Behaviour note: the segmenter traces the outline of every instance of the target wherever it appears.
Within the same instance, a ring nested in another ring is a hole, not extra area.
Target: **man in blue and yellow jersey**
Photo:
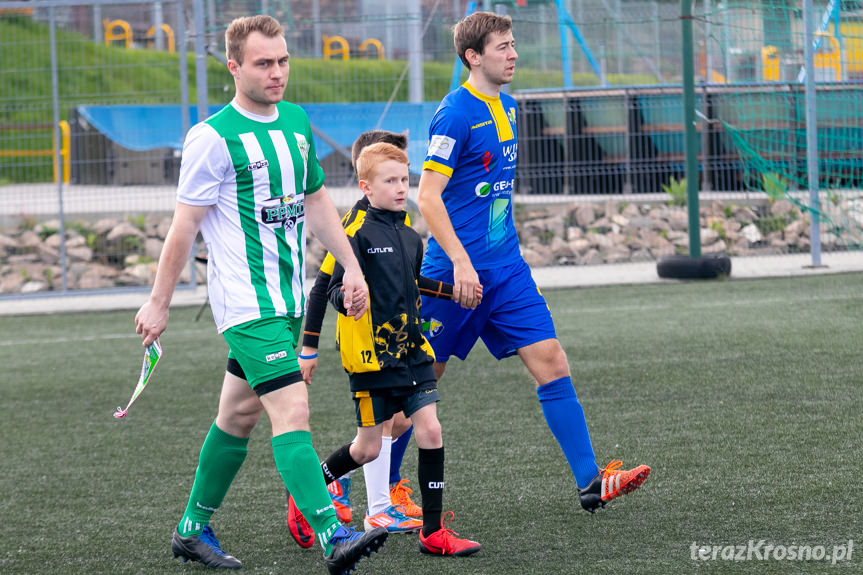
[[[419,207],[432,233],[421,272],[424,276],[453,284],[453,302],[423,297],[422,306],[426,335],[436,355],[435,371],[439,380],[451,355],[464,360],[479,338],[497,359],[518,355],[535,380],[538,398],[548,425],[564,452],[575,479],[582,507],[591,513],[615,498],[639,488],[651,471],[646,465],[623,471],[616,460],[600,470],[597,465],[584,413],[574,390],[567,357],[558,340],[549,309],[521,255],[514,222],[512,200],[518,151],[516,133],[517,103],[500,88],[512,82],[517,56],[510,17],[479,11],[461,20],[454,28],[454,44],[459,57],[470,73],[466,82],[443,99],[430,125],[428,150],[419,186]],[[478,286],[483,286],[481,302],[476,296]]]

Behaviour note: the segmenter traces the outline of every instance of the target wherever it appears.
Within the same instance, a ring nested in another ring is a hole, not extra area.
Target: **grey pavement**
[[[0,296],[0,316],[118,310],[137,310],[147,299],[149,291],[104,290],[98,293],[71,295],[38,294],[14,297]],[[679,283],[679,280],[662,279],[657,274],[655,261],[638,263],[609,264],[588,266],[558,266],[535,268],[532,273],[540,288],[544,290],[618,285]],[[794,255],[733,257],[730,281],[776,277],[802,277],[822,274],[853,273],[863,273],[863,253],[858,252],[822,253],[821,267],[812,267],[810,255]],[[177,289],[172,301],[172,307],[201,306],[206,300],[206,287],[200,286],[196,289]],[[314,278],[309,278],[309,287]]]

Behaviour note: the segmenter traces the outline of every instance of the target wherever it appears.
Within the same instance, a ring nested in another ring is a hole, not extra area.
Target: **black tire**
[[[712,253],[703,255],[699,258],[692,258],[687,255],[674,255],[661,258],[657,263],[657,272],[660,278],[675,279],[714,279],[720,277],[726,277],[731,275],[731,261],[726,253]]]

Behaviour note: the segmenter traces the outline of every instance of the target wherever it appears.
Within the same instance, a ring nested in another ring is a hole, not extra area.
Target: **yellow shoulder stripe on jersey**
[[[511,140],[515,137],[510,123],[499,97],[493,98],[481,93],[465,82],[462,86],[478,99],[486,103],[493,121],[496,128],[499,142],[503,142]]]
[[[510,123],[503,108],[502,104],[499,99],[495,101],[487,104],[492,115],[497,132],[499,142],[504,142],[514,139],[514,134]]]
[[[424,162],[423,167],[424,170],[429,170],[437,172],[442,174],[448,177],[452,177],[453,172],[452,168],[434,161],[430,160]]]

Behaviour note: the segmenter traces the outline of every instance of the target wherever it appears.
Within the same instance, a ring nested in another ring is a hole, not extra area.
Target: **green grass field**
[[[453,361],[440,385],[447,464],[445,508],[456,510],[455,530],[483,543],[483,551],[469,558],[430,558],[417,553],[415,536],[392,536],[382,552],[361,563],[359,573],[411,575],[467,574],[734,573],[853,573],[863,564],[860,439],[863,435],[863,275],[838,275],[806,278],[597,288],[548,292],[547,297],[569,357],[600,465],[615,457],[628,464],[649,463],[654,471],[644,488],[592,516],[580,510],[570,472],[542,417],[532,385],[517,359],[496,363],[480,345],[466,362]],[[123,422],[112,419],[114,407],[126,404],[137,379],[142,352],[133,332],[133,312],[0,318],[2,489],[0,540],[0,574],[107,573],[183,574],[205,572],[201,567],[171,559],[169,537],[185,505],[202,439],[214,415],[227,348],[207,315],[195,324],[196,309],[175,310],[162,340],[165,354],[152,382]],[[244,573],[326,573],[319,550],[300,550],[286,531],[283,488],[272,461],[266,417],[252,438],[248,458],[213,525],[225,548],[245,562]],[[335,352],[328,346],[311,390],[313,439],[321,457],[353,437],[353,409]],[[856,542],[850,561],[693,561],[691,545],[747,545],[750,540],[776,545],[833,546]],[[354,475],[355,515],[364,511],[362,473]],[[403,471],[416,484],[416,449],[410,446]]]

